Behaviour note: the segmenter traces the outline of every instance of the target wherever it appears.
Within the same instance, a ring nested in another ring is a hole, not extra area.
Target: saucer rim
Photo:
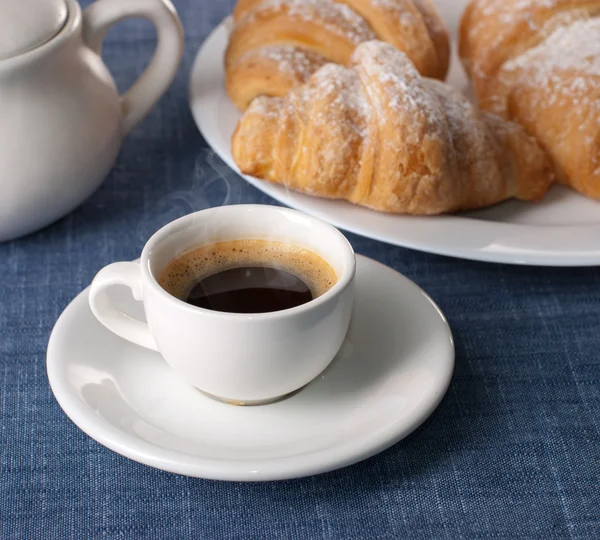
[[[375,438],[369,438],[336,445],[320,450],[276,458],[255,458],[243,460],[200,458],[194,455],[161,447],[120,430],[112,423],[96,414],[78,398],[62,373],[63,362],[60,353],[60,345],[66,338],[59,334],[64,320],[73,309],[78,309],[89,293],[89,285],[71,301],[58,318],[50,336],[47,352],[47,373],[51,389],[59,405],[74,424],[91,438],[107,448],[129,459],[157,469],[188,476],[213,480],[246,482],[283,480],[325,473],[351,465],[373,456],[389,448],[408,436],[427,420],[440,403],[448,390],[454,370],[455,360],[455,347],[451,329],[442,311],[428,294],[414,282],[396,270],[373,259],[357,254],[357,258],[363,259],[367,264],[375,265],[386,271],[392,271],[410,287],[414,287],[436,312],[443,322],[447,360],[443,364],[444,371],[440,372],[429,398],[421,408],[412,414],[409,420],[405,418],[391,423]]]

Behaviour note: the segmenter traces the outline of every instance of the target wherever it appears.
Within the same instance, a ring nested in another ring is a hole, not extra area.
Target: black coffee
[[[236,313],[261,313],[279,311],[302,305],[323,294],[335,284],[337,277],[332,267],[318,255],[307,249],[285,243],[266,240],[234,240],[196,248],[186,252],[170,262],[162,272],[158,280],[161,286],[172,295],[192,305],[217,311]]]
[[[200,307],[217,311],[237,313],[262,313],[278,311],[292,308],[307,303],[314,298],[308,285],[298,277],[291,273],[280,269],[265,267],[241,267],[229,269],[207,277],[203,279],[193,287],[186,299],[187,303]]]

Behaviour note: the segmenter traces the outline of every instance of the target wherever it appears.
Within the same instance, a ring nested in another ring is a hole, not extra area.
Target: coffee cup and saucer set
[[[453,370],[454,350],[449,326],[432,300],[409,280],[378,262],[356,255],[343,235],[330,225],[291,209],[241,205],[215,208],[189,215],[165,226],[148,241],[139,261],[115,263],[100,271],[90,287],[77,296],[58,319],[48,344],[47,367],[51,388],[66,414],[88,435],[119,454],[160,469],[203,478],[244,481],[285,479],[325,472],[362,460],[400,441],[424,421],[438,405],[448,387]],[[82,11],[76,0],[13,0],[2,4],[0,22],[0,139],[0,167],[4,172],[0,205],[0,243],[26,235],[66,215],[94,192],[115,162],[123,137],[141,121],[172,82],[183,54],[183,27],[170,0],[99,0]],[[103,39],[112,26],[129,17],[142,17],[154,23],[158,39],[154,57],[134,85],[121,96],[100,55]]]
[[[451,331],[440,309],[417,285],[390,268],[355,253],[343,234],[330,225],[295,210],[264,205],[235,205],[208,209],[182,217],[157,231],[146,244],[139,260],[113,263],[100,271],[89,287],[77,296],[58,319],[48,344],[47,367],[50,384],[61,407],[77,426],[105,447],[143,464],[182,475],[227,481],[262,481],[295,478],[326,472],[361,461],[399,442],[424,422],[435,409],[447,390],[454,368],[454,348]]]

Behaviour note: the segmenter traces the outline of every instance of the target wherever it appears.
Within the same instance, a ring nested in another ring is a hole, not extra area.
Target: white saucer
[[[442,313],[423,291],[396,271],[365,257],[357,256],[356,304],[348,337],[337,358],[319,378],[293,397],[279,403],[257,407],[236,407],[211,400],[179,378],[164,362],[161,356],[118,338],[96,321],[88,307],[88,290],[83,291],[65,310],[55,325],[48,347],[47,366],[51,387],[61,407],[77,426],[101,444],[131,459],[167,471],[203,478],[243,481],[275,480],[306,476],[346,466],[376,454],[407,436],[434,411],[448,388],[454,365],[454,348],[450,330]],[[137,317],[141,309],[125,289],[115,289],[114,301]]]

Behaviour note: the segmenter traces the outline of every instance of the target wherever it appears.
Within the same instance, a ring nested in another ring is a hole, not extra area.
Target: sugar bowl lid
[[[68,8],[65,0],[0,0],[0,61],[17,56],[41,46],[56,36],[65,25],[68,17]]]

